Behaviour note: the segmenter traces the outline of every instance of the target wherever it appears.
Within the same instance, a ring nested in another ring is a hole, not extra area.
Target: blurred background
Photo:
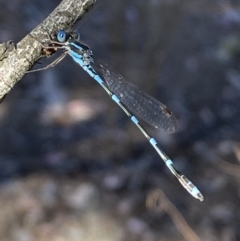
[[[170,135],[146,125],[146,129],[158,140],[161,147],[173,160],[176,167],[194,182],[206,198],[202,203],[191,197],[171,174],[149,143],[123,112],[107,95],[102,88],[68,57],[54,68],[26,75],[0,105],[0,239],[18,241],[46,240],[59,241],[93,241],[98,240],[131,241],[184,240],[191,241],[208,240],[215,241],[240,240],[240,136],[240,2],[236,0],[123,0],[119,1],[101,0],[89,14],[76,27],[81,33],[81,39],[92,48],[95,57],[105,61],[130,81],[168,106],[177,116],[179,132]],[[16,43],[48,16],[61,1],[14,0],[8,1],[1,0],[0,42],[12,39]],[[43,60],[37,67],[41,67],[53,60]]]

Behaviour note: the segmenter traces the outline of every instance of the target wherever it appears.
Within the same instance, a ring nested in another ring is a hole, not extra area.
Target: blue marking
[[[195,185],[193,189],[192,189],[191,193],[194,197],[198,196],[198,195],[200,192],[196,186]]]
[[[60,42],[66,42],[67,38],[67,34],[64,30],[60,30],[57,35],[57,40]]]
[[[95,80],[97,81],[96,78],[96,74],[90,69],[86,66],[85,66],[84,70]]]
[[[73,60],[82,67],[84,66],[84,63],[83,59],[79,58],[76,58],[72,56]]]
[[[80,54],[70,49],[69,54],[70,54],[72,58],[80,59],[84,59],[83,58],[82,54]]]
[[[99,84],[105,83],[104,82],[100,76],[99,75],[95,75],[94,78]]]
[[[138,119],[134,116],[132,116],[131,119],[135,124],[138,124],[139,123]]]
[[[80,44],[73,42],[71,42],[70,45],[74,46],[76,48],[81,51],[85,51],[84,50],[80,45]]]
[[[166,163],[166,164],[169,168],[172,167],[173,163],[169,158],[165,163]]]
[[[157,143],[155,139],[153,138],[152,138],[149,140],[152,145],[157,145]]]
[[[112,99],[117,103],[121,102],[120,101],[119,98],[115,95],[112,95]]]
[[[82,66],[82,67],[85,71],[89,73],[91,77],[94,77],[92,70],[91,72],[90,69],[85,65]]]

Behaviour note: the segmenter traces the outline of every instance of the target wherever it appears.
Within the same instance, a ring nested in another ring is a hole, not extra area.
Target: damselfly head
[[[77,41],[81,40],[80,39],[80,33],[76,32],[67,32],[64,30],[60,30],[57,35],[57,40],[62,43],[66,42],[71,39]]]

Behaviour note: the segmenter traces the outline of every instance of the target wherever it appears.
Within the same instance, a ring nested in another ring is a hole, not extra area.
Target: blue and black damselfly
[[[57,41],[50,41],[48,46],[43,48],[46,50],[51,50],[63,49],[64,53],[57,59],[49,65],[40,69],[29,71],[32,72],[46,69],[54,66],[62,60],[67,54],[71,56],[74,61],[78,64],[96,81],[100,84],[107,93],[119,106],[139,129],[144,135],[165,163],[168,168],[179,181],[182,185],[192,196],[201,201],[204,200],[203,196],[196,186],[186,177],[179,172],[173,165],[173,163],[169,157],[160,149],[156,140],[152,137],[151,137],[140,123],[136,116],[140,117],[144,121],[156,128],[162,129],[170,133],[177,130],[175,115],[163,104],[149,95],[140,90],[138,87],[128,82],[119,74],[113,71],[110,71],[107,66],[102,63],[98,64],[94,61],[92,50],[87,46],[81,42],[78,34],[74,32],[68,33],[64,30],[60,30],[57,35]],[[94,65],[98,65],[99,73],[95,70]]]

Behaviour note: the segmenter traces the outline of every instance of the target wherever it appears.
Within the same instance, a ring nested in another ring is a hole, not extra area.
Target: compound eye
[[[67,35],[66,31],[62,30],[60,30],[57,35],[57,40],[60,42],[66,42],[67,36]]]

